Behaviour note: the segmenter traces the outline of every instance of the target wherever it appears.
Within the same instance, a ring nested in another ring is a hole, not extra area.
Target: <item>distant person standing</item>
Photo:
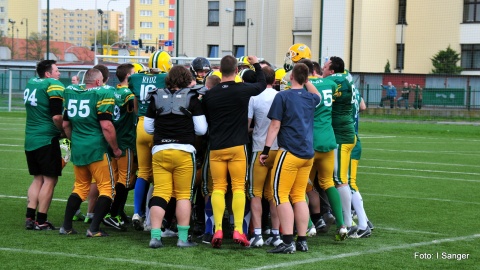
[[[397,101],[397,107],[400,108],[401,106],[401,102],[404,101],[405,103],[405,108],[408,109],[409,105],[409,98],[411,86],[407,83],[409,82],[404,82],[404,85],[401,91],[401,96]]]
[[[27,230],[49,230],[54,229],[54,225],[47,221],[47,214],[53,195],[54,188],[62,171],[62,165],[61,152],[59,142],[59,138],[63,130],[62,121],[64,85],[58,81],[60,73],[54,60],[45,60],[38,63],[36,69],[38,76],[30,79],[24,92],[24,102],[26,110],[25,151],[29,172],[34,178],[28,190],[27,201],[26,219],[25,226]]]
[[[71,80],[71,84],[79,84],[80,80],[79,82],[79,77],[77,75],[73,75],[75,76],[72,76]]]
[[[414,103],[413,102],[414,109],[421,109],[423,100],[423,95],[422,91],[423,91],[422,87],[419,85],[414,85],[412,84],[411,88],[415,88]]]
[[[390,102],[390,108],[394,108],[394,101],[396,97],[397,93],[396,87],[392,85],[391,81],[390,83],[389,81],[387,86],[385,86],[381,84],[381,87],[386,90],[386,96],[382,98],[381,99],[379,106],[379,107],[383,107],[383,103],[385,100],[389,100]]]

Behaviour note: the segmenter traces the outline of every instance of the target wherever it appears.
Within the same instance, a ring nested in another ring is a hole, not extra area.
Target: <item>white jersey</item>
[[[248,118],[254,120],[254,129],[252,135],[253,143],[252,152],[259,152],[263,151],[265,144],[267,133],[271,120],[267,116],[274,98],[278,92],[272,88],[266,88],[263,92],[256,96],[253,96],[250,98],[248,110]],[[271,150],[278,150],[277,138],[275,139],[271,147]]]

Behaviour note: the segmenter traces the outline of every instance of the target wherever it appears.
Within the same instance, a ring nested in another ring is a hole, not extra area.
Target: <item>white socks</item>
[[[339,192],[342,204],[343,215],[344,219],[345,226],[350,227],[352,226],[351,205],[352,201],[352,197],[350,189],[348,185],[346,185],[337,188],[338,192]]]
[[[361,194],[358,192],[353,192],[351,198],[352,196],[352,203],[353,207],[356,212],[358,219],[358,228],[364,231],[367,227],[367,218],[363,205],[363,200]]]

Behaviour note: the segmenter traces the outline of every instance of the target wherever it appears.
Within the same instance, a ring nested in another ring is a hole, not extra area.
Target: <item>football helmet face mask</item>
[[[305,58],[306,59],[311,59],[311,52],[310,48],[306,45],[302,43],[298,43],[291,46],[286,54],[284,61],[284,68],[287,72],[293,69],[294,64],[298,62],[300,60]]]
[[[166,52],[164,51],[156,51],[150,56],[149,60],[148,65],[150,69],[157,69],[162,72],[168,72],[172,67],[173,66],[170,55]]]
[[[203,57],[197,57],[191,62],[190,66],[190,70],[192,74],[195,78],[197,82],[201,84],[209,71],[211,70],[211,65],[208,59],[207,59]]]

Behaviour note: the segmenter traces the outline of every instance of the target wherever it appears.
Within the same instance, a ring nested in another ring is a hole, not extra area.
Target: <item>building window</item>
[[[398,24],[407,24],[406,21],[406,0],[399,0],[398,15]]]
[[[165,0],[159,0],[159,5],[165,5]]]
[[[219,24],[219,1],[208,1],[208,26],[218,26]]]
[[[463,20],[463,22],[480,22],[480,0],[464,0]]]
[[[140,34],[140,39],[145,40],[151,40],[152,38],[152,34]]]
[[[163,34],[159,34],[159,38],[157,39],[162,40],[166,39],[165,38],[165,35]]]
[[[397,50],[396,65],[396,69],[400,70],[400,71],[404,69],[404,58],[405,48],[405,44],[397,44]]]
[[[5,7],[0,7],[0,12],[3,12],[1,13],[5,12]]]
[[[159,17],[165,17],[165,15],[164,11],[159,11]]]
[[[0,24],[5,24],[5,20],[4,19],[0,19]]]
[[[174,32],[175,29],[173,28],[169,28],[168,31],[170,32]]]
[[[462,44],[461,47],[461,67],[464,69],[469,70],[476,69],[480,69],[480,44]]]
[[[143,28],[152,28],[152,22],[140,22],[140,27]]]
[[[162,29],[166,28],[165,27],[165,23],[161,22],[159,24],[159,28]]]
[[[140,0],[140,4],[151,5],[152,4],[152,0]]]
[[[241,58],[239,57],[245,56],[245,46],[241,45],[243,46],[235,45],[234,48],[234,54],[236,58]]]
[[[152,16],[152,11],[150,10],[140,10],[140,16]]]
[[[237,26],[245,26],[246,14],[246,1],[235,1],[235,6],[234,21],[234,25]]]
[[[208,51],[208,57],[211,58],[218,58],[219,48],[219,46],[217,45],[207,45]]]

